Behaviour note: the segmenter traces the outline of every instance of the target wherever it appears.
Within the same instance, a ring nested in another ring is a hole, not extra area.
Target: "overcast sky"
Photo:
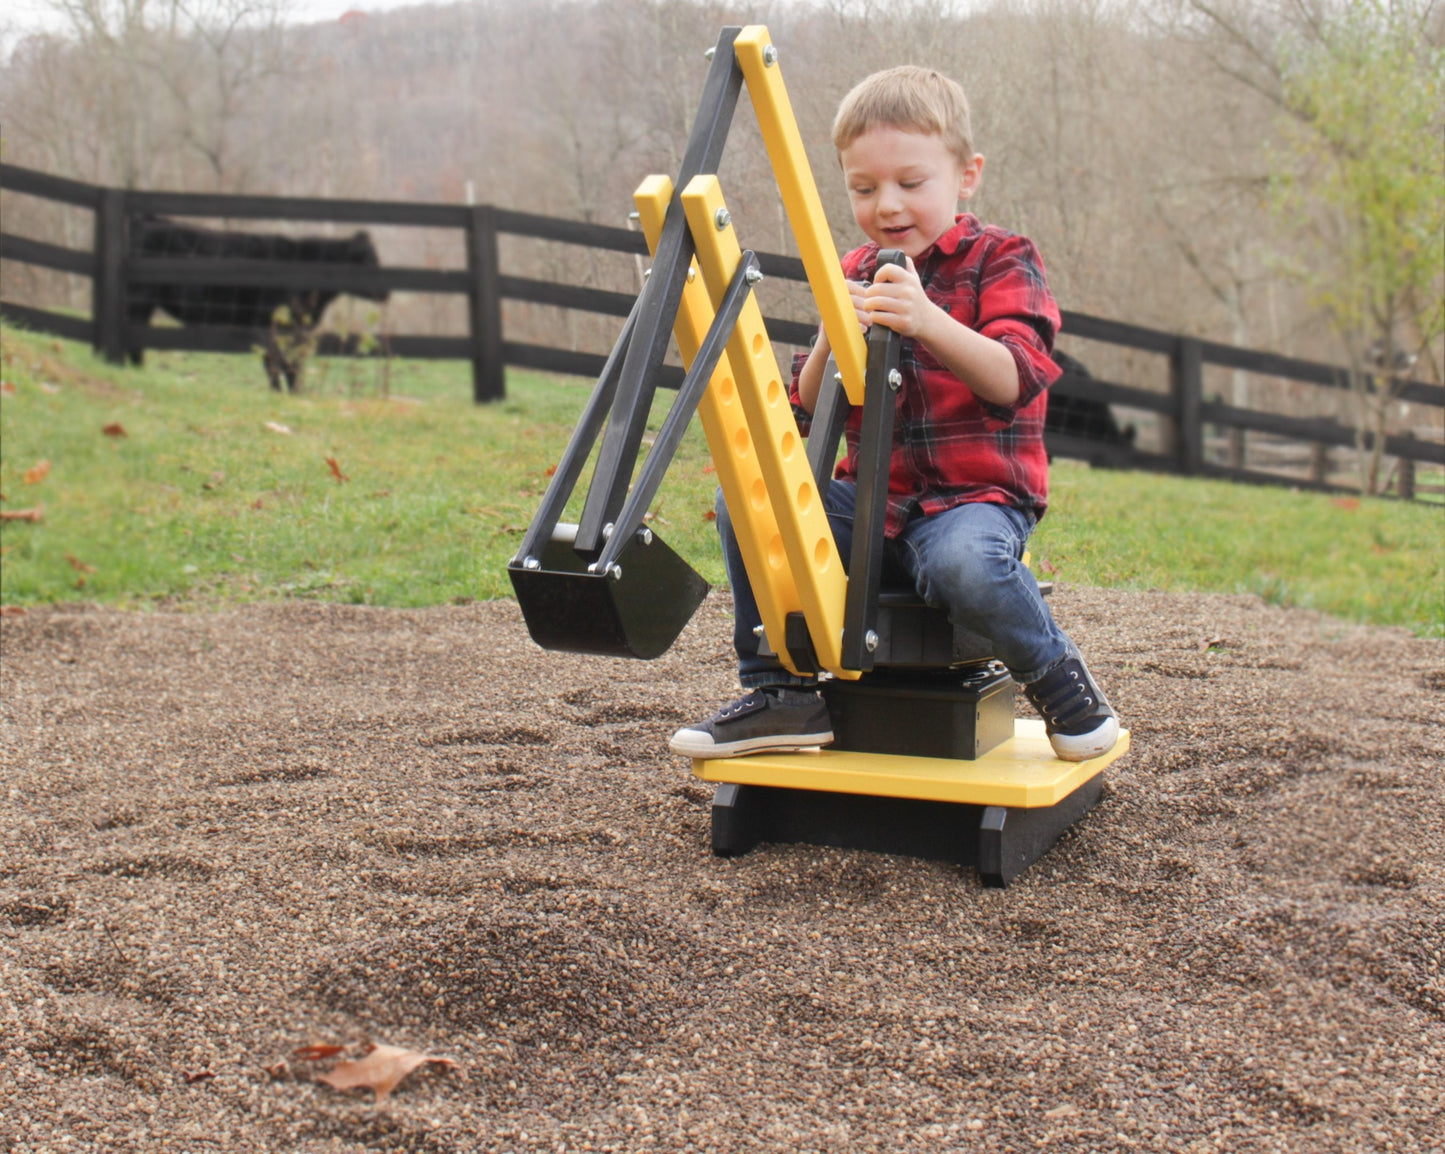
[[[423,3],[427,0],[292,0],[293,19],[299,23],[311,23],[337,19],[349,10],[374,11]],[[47,0],[4,0],[4,16],[0,18],[16,33],[22,34],[39,29],[60,27],[60,23]]]

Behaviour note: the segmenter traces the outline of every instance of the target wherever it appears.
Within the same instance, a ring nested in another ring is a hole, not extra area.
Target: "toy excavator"
[[[1055,759],[1041,721],[1014,720],[1012,682],[981,637],[958,630],[913,594],[881,588],[884,513],[899,352],[898,335],[879,325],[860,331],[766,27],[724,28],[716,45],[676,187],[665,175],[646,178],[633,198],[654,262],[508,571],[531,637],[545,649],[650,659],[666,652],[701,603],[709,586],[642,522],[689,421],[698,414],[763,620],[764,641],[794,673],[820,674],[836,740],[825,750],[693,762],[693,774],[717,785],[712,806],[712,850],[721,857],[745,853],[761,841],[804,842],[952,860],[973,866],[985,885],[1004,886],[1040,857],[1101,795],[1103,768],[1128,750],[1127,732],[1109,754],[1077,764]],[[756,255],[739,247],[716,173],[738,98],[745,83],[836,366],[821,393],[805,448],[753,290],[762,275]],[[845,569],[821,501],[850,407],[863,406],[854,541]],[[687,371],[639,469],[636,464],[671,336],[675,338]],[[575,525],[559,521],[595,447],[591,479]]]

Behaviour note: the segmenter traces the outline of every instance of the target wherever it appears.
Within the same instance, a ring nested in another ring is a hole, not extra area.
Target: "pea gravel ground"
[[[127,613],[75,607],[34,610],[0,624],[0,1149],[8,1152],[573,1151],[1445,1151],[1445,645],[1228,597],[1184,597],[1063,587],[1053,602],[1133,730],[1133,750],[1110,774],[1105,800],[1014,886],[990,892],[958,866],[830,849],[775,845],[730,862],[708,854],[708,791],[664,748],[668,733],[733,694],[726,596],[713,594],[670,654],[651,664],[543,653],[530,643],[511,602],[401,612],[293,602],[200,613]],[[297,1058],[297,1046],[371,1040],[453,1058],[458,1069],[422,1068],[383,1102],[316,1082],[332,1062]]]

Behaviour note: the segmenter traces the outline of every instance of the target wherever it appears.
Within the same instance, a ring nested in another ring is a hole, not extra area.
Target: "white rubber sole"
[[[670,750],[675,754],[697,760],[724,759],[760,752],[795,752],[812,749],[830,743],[834,736],[831,730],[813,734],[789,735],[786,739],[766,735],[720,744],[714,743],[711,735],[703,731],[685,729],[674,734],[669,743]]]
[[[1056,733],[1050,736],[1050,743],[1057,757],[1064,761],[1078,762],[1101,756],[1112,750],[1118,740],[1120,729],[1117,718],[1110,717],[1096,729],[1086,734],[1073,736]]]

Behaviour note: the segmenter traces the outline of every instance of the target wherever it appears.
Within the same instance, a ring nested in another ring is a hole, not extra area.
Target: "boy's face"
[[[924,134],[881,125],[862,134],[838,153],[855,219],[866,236],[881,247],[901,249],[909,258],[916,258],[954,224],[958,202],[971,196],[981,176],[983,157],[975,153],[966,164],[959,160],[936,134]]]

